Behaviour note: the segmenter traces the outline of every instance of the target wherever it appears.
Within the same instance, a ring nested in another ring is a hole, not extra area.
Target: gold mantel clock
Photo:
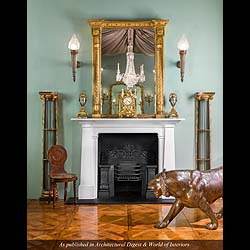
[[[136,96],[132,93],[131,89],[124,90],[122,90],[118,97],[118,114],[120,118],[131,118],[136,117]]]

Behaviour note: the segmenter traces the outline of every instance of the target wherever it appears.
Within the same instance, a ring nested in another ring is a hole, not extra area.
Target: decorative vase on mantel
[[[87,114],[84,107],[87,101],[87,95],[83,92],[82,92],[79,97],[79,102],[81,106],[80,111],[78,113],[77,117],[80,118],[87,118]]]
[[[175,111],[175,106],[177,102],[177,95],[174,93],[170,93],[169,97],[169,101],[171,105],[171,111],[169,113],[168,118],[178,118],[178,114],[176,110]]]

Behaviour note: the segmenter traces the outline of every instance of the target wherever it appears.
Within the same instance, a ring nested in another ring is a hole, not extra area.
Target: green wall
[[[80,127],[78,123],[69,119],[75,117],[80,108],[78,98],[80,92],[85,91],[88,97],[86,108],[87,112],[91,114],[92,56],[92,50],[91,29],[88,23],[88,19],[128,20],[143,19],[170,19],[165,31],[164,79],[166,100],[170,92],[175,92],[179,98],[176,107],[180,117],[186,119],[177,125],[175,132],[176,138],[176,168],[194,169],[195,165],[194,159],[195,155],[194,115],[194,93],[201,91],[212,91],[216,93],[212,105],[212,166],[216,167],[223,164],[223,15],[223,0],[217,0],[154,0],[101,0],[27,0],[27,7],[27,127],[27,198],[39,198],[41,194],[42,181],[41,138],[42,134],[41,115],[41,102],[38,91],[58,91],[60,100],[59,129],[59,143],[64,145],[68,152],[68,159],[66,163],[66,169],[80,174]],[[69,40],[74,32],[81,43],[78,59],[83,62],[83,67],[78,69],[76,83],[72,81],[70,58],[70,53],[67,47]],[[177,47],[177,43],[183,33],[185,33],[190,43],[190,48],[187,55],[185,78],[183,84],[180,80],[179,69],[174,65],[179,58]],[[170,109],[170,104],[166,101],[165,109],[167,113]],[[58,193],[61,197],[62,187]]]

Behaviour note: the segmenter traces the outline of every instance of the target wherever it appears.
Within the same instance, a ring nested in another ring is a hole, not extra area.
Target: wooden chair
[[[48,160],[50,164],[51,167],[49,175],[50,185],[49,199],[48,202],[50,205],[51,197],[51,192],[53,192],[53,208],[55,208],[56,202],[57,187],[57,183],[65,183],[64,188],[64,203],[66,200],[67,196],[67,192],[68,182],[73,182],[74,192],[74,204],[76,204],[76,183],[77,177],[76,175],[72,173],[68,173],[65,171],[64,164],[67,159],[67,152],[65,148],[63,146],[59,145],[53,145],[48,151]]]

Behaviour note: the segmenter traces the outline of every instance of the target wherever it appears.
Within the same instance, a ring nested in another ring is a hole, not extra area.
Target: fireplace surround
[[[158,146],[157,173],[161,172],[164,168],[167,170],[175,170],[175,145],[174,130],[176,124],[185,118],[151,118],[144,119],[134,118],[123,118],[119,119],[105,118],[89,118],[85,119],[77,118],[71,118],[72,121],[78,121],[81,128],[81,160],[80,183],[78,190],[78,199],[98,199],[98,172],[99,168],[98,149],[98,139],[100,134],[122,134],[126,133],[133,134],[156,134],[158,139]]]

